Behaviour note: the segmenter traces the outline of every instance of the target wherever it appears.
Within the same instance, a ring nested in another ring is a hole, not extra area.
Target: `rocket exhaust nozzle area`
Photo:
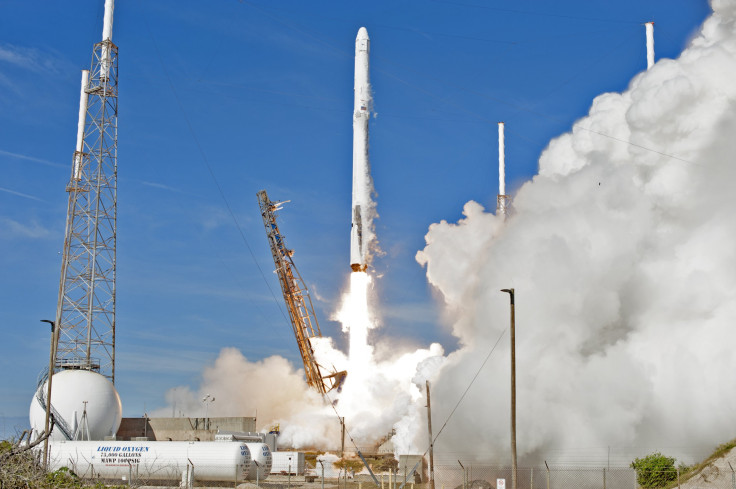
[[[365,264],[353,263],[355,264],[351,264],[351,268],[352,272],[365,272],[367,269],[367,265]]]

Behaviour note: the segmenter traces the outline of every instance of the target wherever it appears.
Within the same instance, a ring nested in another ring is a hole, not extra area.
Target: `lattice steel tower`
[[[68,206],[56,319],[59,335],[56,369],[84,369],[98,371],[115,382],[116,243],[117,195],[117,125],[118,103],[118,48],[112,41],[113,0],[106,0],[102,42],[94,45],[90,72],[83,71],[77,144],[74,154],[70,181],[67,187]]]

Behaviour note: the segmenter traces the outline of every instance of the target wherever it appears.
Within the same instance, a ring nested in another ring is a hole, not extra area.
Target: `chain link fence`
[[[460,463],[435,465],[433,485],[426,463],[421,465],[416,474],[410,469],[375,473],[376,481],[367,473],[354,473],[346,470],[329,472],[323,480],[320,470],[312,469],[303,474],[271,474],[264,480],[244,480],[234,467],[230,473],[222,473],[223,465],[213,461],[213,465],[183,466],[179,465],[148,467],[131,464],[106,477],[93,468],[69,467],[56,475],[48,474],[53,479],[65,478],[68,487],[100,487],[99,483],[110,487],[157,488],[231,487],[241,489],[470,489],[513,489],[511,467]],[[534,468],[522,467],[517,470],[516,489],[644,489],[634,469],[622,467],[600,468],[550,467],[543,466]],[[727,464],[712,464],[696,472],[667,471],[660,479],[671,481],[663,489],[736,489],[736,472]],[[1,484],[7,488],[16,488],[18,484]]]
[[[517,489],[640,489],[642,485],[635,469],[629,468],[582,468],[558,467],[552,468],[543,467],[539,468],[517,468]],[[512,471],[510,467],[499,467],[480,465],[463,466],[459,464],[454,465],[434,466],[435,489],[512,489]],[[711,465],[696,473],[682,473],[678,470],[671,470],[661,473],[657,479],[669,481],[664,487],[671,489],[736,489],[736,473],[730,466],[725,469]]]

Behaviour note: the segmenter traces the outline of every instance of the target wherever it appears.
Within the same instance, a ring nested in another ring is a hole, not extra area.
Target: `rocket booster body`
[[[354,101],[353,124],[353,169],[351,247],[350,258],[351,267],[353,271],[365,271],[367,267],[368,253],[368,246],[372,238],[372,219],[373,203],[371,199],[372,184],[368,154],[368,128],[371,106],[371,92],[369,80],[369,62],[370,40],[366,29],[361,27],[356,38],[355,56]]]

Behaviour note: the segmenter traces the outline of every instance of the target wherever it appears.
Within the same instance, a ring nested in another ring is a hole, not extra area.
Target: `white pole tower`
[[[505,182],[505,139],[504,130],[505,126],[504,122],[498,122],[498,140],[499,162],[499,192],[497,196],[497,204],[496,215],[505,219],[508,213],[508,209],[510,202],[510,197],[506,195]]]
[[[654,22],[645,22],[646,36],[647,62],[647,70],[651,69],[655,63],[654,40],[653,30],[654,26]]]
[[[56,319],[59,334],[56,369],[74,368],[97,371],[115,382],[116,241],[117,199],[117,125],[118,103],[118,48],[112,41],[112,24],[114,0],[106,0],[102,41],[94,45],[91,69],[83,72],[78,137],[73,159],[71,179],[67,187],[68,206]]]

